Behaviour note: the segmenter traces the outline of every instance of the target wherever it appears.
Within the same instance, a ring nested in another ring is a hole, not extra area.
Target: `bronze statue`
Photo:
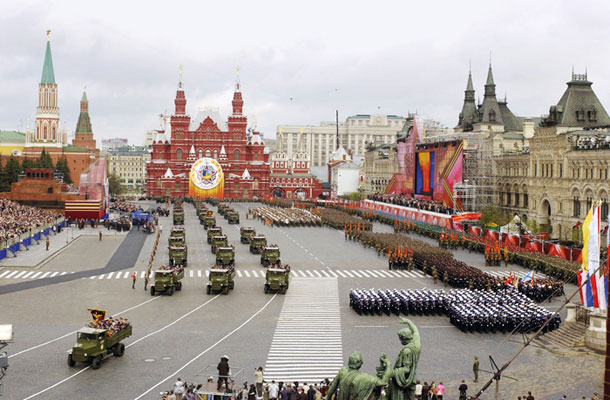
[[[402,322],[408,325],[408,328],[399,329],[398,334],[401,344],[404,346],[399,353],[392,371],[387,393],[388,400],[413,400],[415,396],[416,374],[417,366],[421,350],[421,339],[417,328],[413,322],[408,319],[401,318]]]
[[[380,367],[378,367],[378,375],[382,377],[375,377],[359,371],[363,362],[361,353],[355,352],[349,356],[348,367],[344,367],[340,369],[332,383],[324,400],[331,399],[335,393],[335,400],[374,400],[379,399],[381,391],[381,387],[386,386],[392,373],[390,362],[386,355],[382,354],[380,358]],[[383,368],[383,373],[379,370]]]

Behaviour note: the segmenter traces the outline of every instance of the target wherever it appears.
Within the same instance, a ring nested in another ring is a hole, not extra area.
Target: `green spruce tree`
[[[63,179],[64,183],[70,184],[73,183],[72,178],[71,180],[71,175],[67,160],[65,156],[64,156],[58,160],[56,164],[56,172],[57,172],[63,175]]]
[[[7,161],[0,179],[0,191],[5,192],[9,192],[11,189],[11,183],[18,181],[21,170],[21,165],[18,159],[12,155],[11,155]]]
[[[54,169],[53,162],[50,155],[46,151],[44,147],[41,153],[39,158],[37,167],[40,168],[47,168]]]
[[[24,171],[29,168],[36,168],[37,164],[37,161],[33,159],[27,157],[23,159],[22,164],[22,168]]]

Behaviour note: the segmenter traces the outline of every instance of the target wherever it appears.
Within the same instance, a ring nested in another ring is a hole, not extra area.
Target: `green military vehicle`
[[[186,268],[187,264],[187,259],[188,253],[187,246],[183,243],[177,243],[177,244],[169,246],[169,262],[171,266],[175,266],[180,265]]]
[[[216,219],[213,215],[211,216],[205,216],[203,220],[203,224],[205,229],[208,230],[216,226]]]
[[[240,230],[240,239],[241,243],[247,244],[250,243],[251,239],[256,233],[254,228],[252,227],[241,227]]]
[[[221,292],[226,295],[230,292],[228,291],[234,289],[234,285],[235,269],[232,267],[227,267],[215,266],[210,269],[209,274],[209,281],[206,290],[207,294],[211,294],[213,292]]]
[[[183,225],[184,223],[184,215],[183,211],[177,212],[175,210],[173,217],[173,224],[176,225]]]
[[[232,246],[223,246],[217,248],[216,255],[216,264],[222,266],[235,266],[235,248]]]
[[[265,278],[266,280],[264,288],[265,295],[271,291],[279,292],[285,294],[289,286],[289,268],[281,268],[267,268]]]
[[[218,213],[224,217],[227,211],[227,210],[231,207],[226,204],[222,204],[222,203],[218,205]]]
[[[271,265],[280,264],[280,251],[278,245],[272,245],[264,247],[261,253],[261,264],[265,267]]]
[[[251,237],[250,246],[250,252],[254,254],[259,254],[261,253],[263,248],[267,245],[267,241],[265,236],[261,234],[256,234],[258,235],[254,235]]]
[[[238,212],[234,210],[231,210],[227,215],[228,223],[231,224],[239,224],[240,222],[240,216]]]
[[[184,243],[185,241],[185,231],[184,227],[180,226],[173,226],[170,231],[170,235],[168,240],[170,244],[173,243],[178,243],[176,242]]]
[[[117,331],[110,329],[102,329],[86,327],[77,331],[77,342],[68,355],[68,365],[71,367],[75,366],[76,362],[85,363],[91,363],[92,370],[100,368],[102,361],[112,355],[119,357],[123,356],[125,350],[125,346],[121,341],[132,335],[132,324],[128,324]]]
[[[224,247],[228,246],[228,239],[226,235],[222,234],[220,235],[215,235],[212,239],[212,244],[211,242],[212,249],[212,253],[213,251],[214,255],[219,247]]]
[[[184,277],[184,268],[177,266],[162,266],[160,269],[154,272],[154,279],[153,284],[150,288],[150,294],[152,295],[166,293],[170,296],[173,295],[174,291],[180,291],[182,288],[182,283],[181,281]]]
[[[207,230],[207,240],[208,244],[211,244],[212,242],[213,237],[217,235],[222,235],[222,228],[220,227],[213,227]]]

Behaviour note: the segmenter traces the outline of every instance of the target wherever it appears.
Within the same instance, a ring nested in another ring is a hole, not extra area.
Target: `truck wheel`
[[[125,346],[123,343],[119,343],[113,348],[113,352],[114,356],[118,357],[122,357],[124,354],[125,350]]]
[[[172,296],[174,292],[174,286],[172,286],[167,290],[167,294],[170,296]]]
[[[101,363],[103,359],[102,355],[98,355],[98,356],[94,358],[91,365],[92,369],[96,370],[100,368],[101,364]]]
[[[76,363],[73,358],[72,355],[73,354],[68,354],[68,364],[70,367],[74,367]]]
[[[282,294],[285,294],[286,292],[286,287],[282,287],[280,290],[281,295]]]
[[[211,292],[211,286],[208,285],[206,288],[206,293],[209,295]]]
[[[179,281],[176,285],[176,291],[181,291],[182,287],[182,283],[180,282]]]
[[[264,287],[264,292],[266,295],[269,291],[269,285],[266,284]]]
[[[223,294],[226,295],[228,295],[229,291],[229,287],[227,286],[225,286],[223,290]]]
[[[150,293],[153,297],[155,294],[155,288],[156,287],[152,286],[150,288]]]
[[[229,285],[229,289],[232,290],[233,290],[235,285],[234,282],[235,281],[231,281]]]

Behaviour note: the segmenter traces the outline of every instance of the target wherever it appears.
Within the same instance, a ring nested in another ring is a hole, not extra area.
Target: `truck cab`
[[[247,244],[250,243],[251,239],[256,233],[255,229],[253,227],[249,226],[247,227],[241,227],[240,230],[240,239],[241,243]]]
[[[263,248],[267,245],[267,241],[265,235],[259,235],[261,234],[252,236],[250,244],[250,252],[254,254],[259,254],[261,253]]]
[[[212,242],[213,237],[217,235],[222,235],[222,228],[220,227],[213,227],[209,229],[207,233],[207,240],[208,244],[211,244]]]
[[[214,255],[219,247],[224,247],[228,246],[228,239],[226,235],[222,234],[221,235],[217,235],[212,238],[212,253],[213,251]]]

